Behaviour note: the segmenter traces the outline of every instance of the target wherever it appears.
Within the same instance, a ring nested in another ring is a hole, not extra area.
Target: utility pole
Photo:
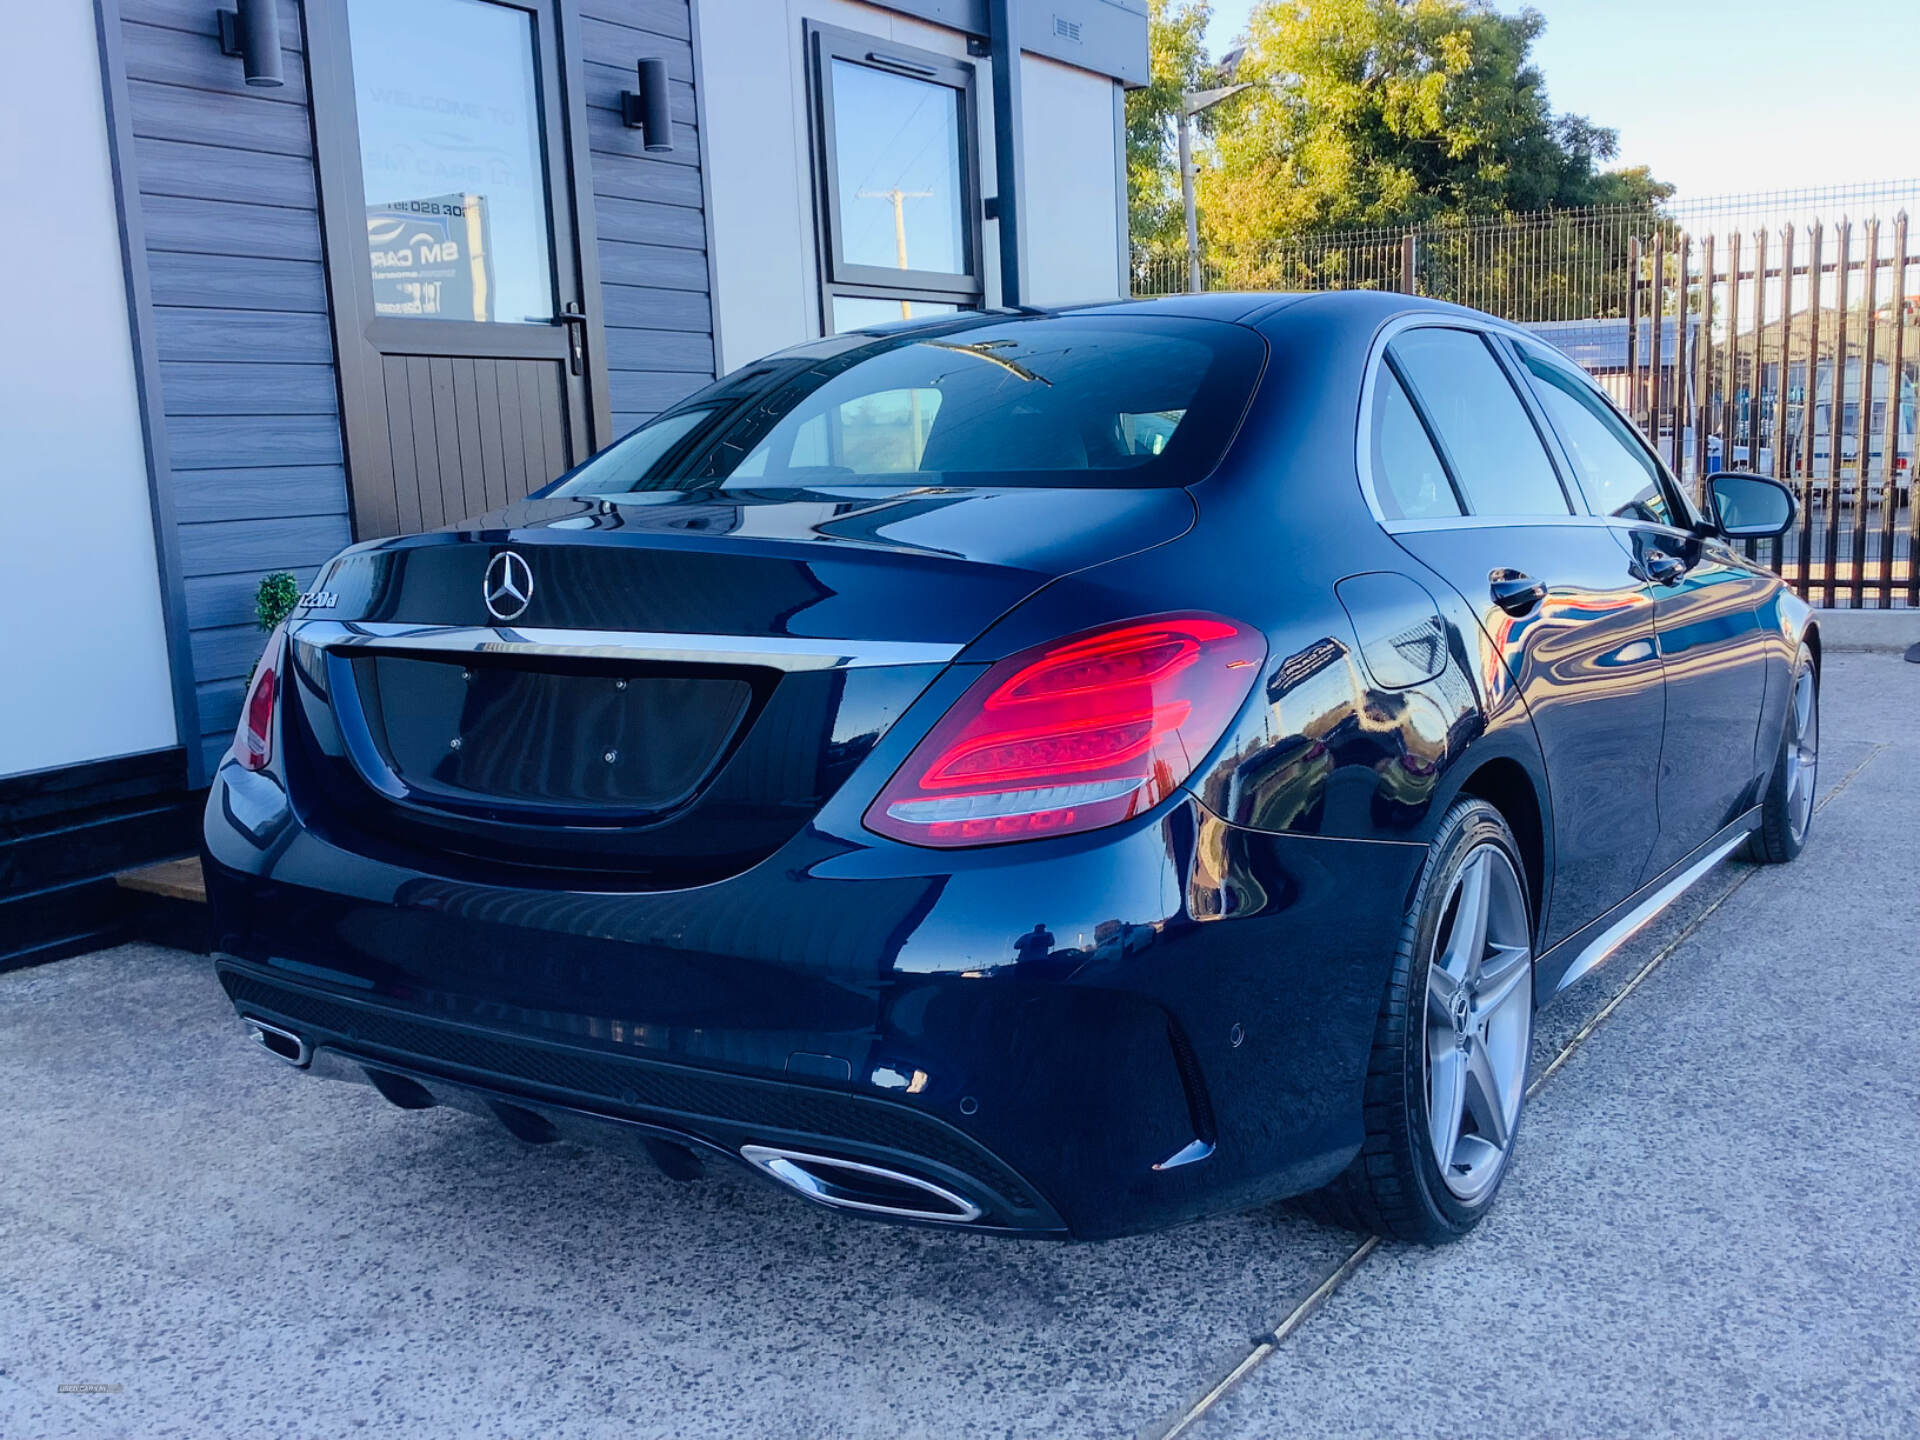
[[[906,191],[896,185],[886,190],[859,189],[856,194],[859,198],[882,199],[892,202],[898,268],[904,271],[909,269],[907,240],[904,219],[904,201],[914,198],[930,198],[934,192],[930,190]],[[910,302],[901,300],[902,318],[910,318]]]
[[[1203,282],[1198,235],[1191,137],[1191,118],[1259,82],[1231,83],[1244,50],[1237,49],[1224,56],[1219,71],[1230,83],[1216,88],[1195,92],[1182,92],[1178,126],[1178,157],[1184,210],[1190,293],[1200,293]]]

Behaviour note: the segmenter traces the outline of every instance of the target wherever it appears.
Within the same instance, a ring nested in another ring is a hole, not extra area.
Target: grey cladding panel
[[[342,444],[320,241],[299,5],[280,0],[285,86],[266,90],[246,87],[240,62],[218,50],[214,0],[118,0],[133,149],[124,158],[140,209],[173,487],[196,690],[208,704],[201,710],[202,748],[216,758],[230,737],[239,684],[264,640],[252,622],[252,594],[262,574],[284,567],[306,582],[318,565],[348,541]]]
[[[617,435],[701,387],[715,373],[707,241],[689,9],[684,0],[583,0],[580,30],[600,276],[606,376]],[[675,151],[666,155],[646,155],[637,132],[618,123],[619,91],[633,87],[636,62],[643,56],[662,56],[669,63]]]

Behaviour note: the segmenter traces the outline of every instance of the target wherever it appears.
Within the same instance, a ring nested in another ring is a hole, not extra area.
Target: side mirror
[[[1779,537],[1791,529],[1797,515],[1798,505],[1796,497],[1788,487],[1768,477],[1742,472],[1721,472],[1709,476],[1706,486],[1713,526],[1729,539],[1755,539]]]

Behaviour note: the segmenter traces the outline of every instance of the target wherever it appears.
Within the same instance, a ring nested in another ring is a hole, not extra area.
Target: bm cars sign
[[[453,194],[367,206],[367,224],[376,315],[486,321],[493,317],[484,197]]]

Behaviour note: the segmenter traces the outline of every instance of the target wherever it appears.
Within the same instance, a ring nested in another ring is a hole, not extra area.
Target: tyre
[[[1490,1207],[1507,1170],[1523,1105],[1532,1032],[1532,917],[1519,850],[1500,812],[1482,800],[1462,799],[1443,818],[1410,907],[1377,1022],[1364,1095],[1365,1138],[1360,1154],[1332,1185],[1301,1201],[1301,1208],[1323,1220],[1406,1240],[1432,1244],[1456,1239],[1474,1227]]]
[[[1803,851],[1813,816],[1817,779],[1819,728],[1819,676],[1810,646],[1802,641],[1792,672],[1789,704],[1776,760],[1762,803],[1761,824],[1748,838],[1744,855],[1757,863],[1787,863]]]

